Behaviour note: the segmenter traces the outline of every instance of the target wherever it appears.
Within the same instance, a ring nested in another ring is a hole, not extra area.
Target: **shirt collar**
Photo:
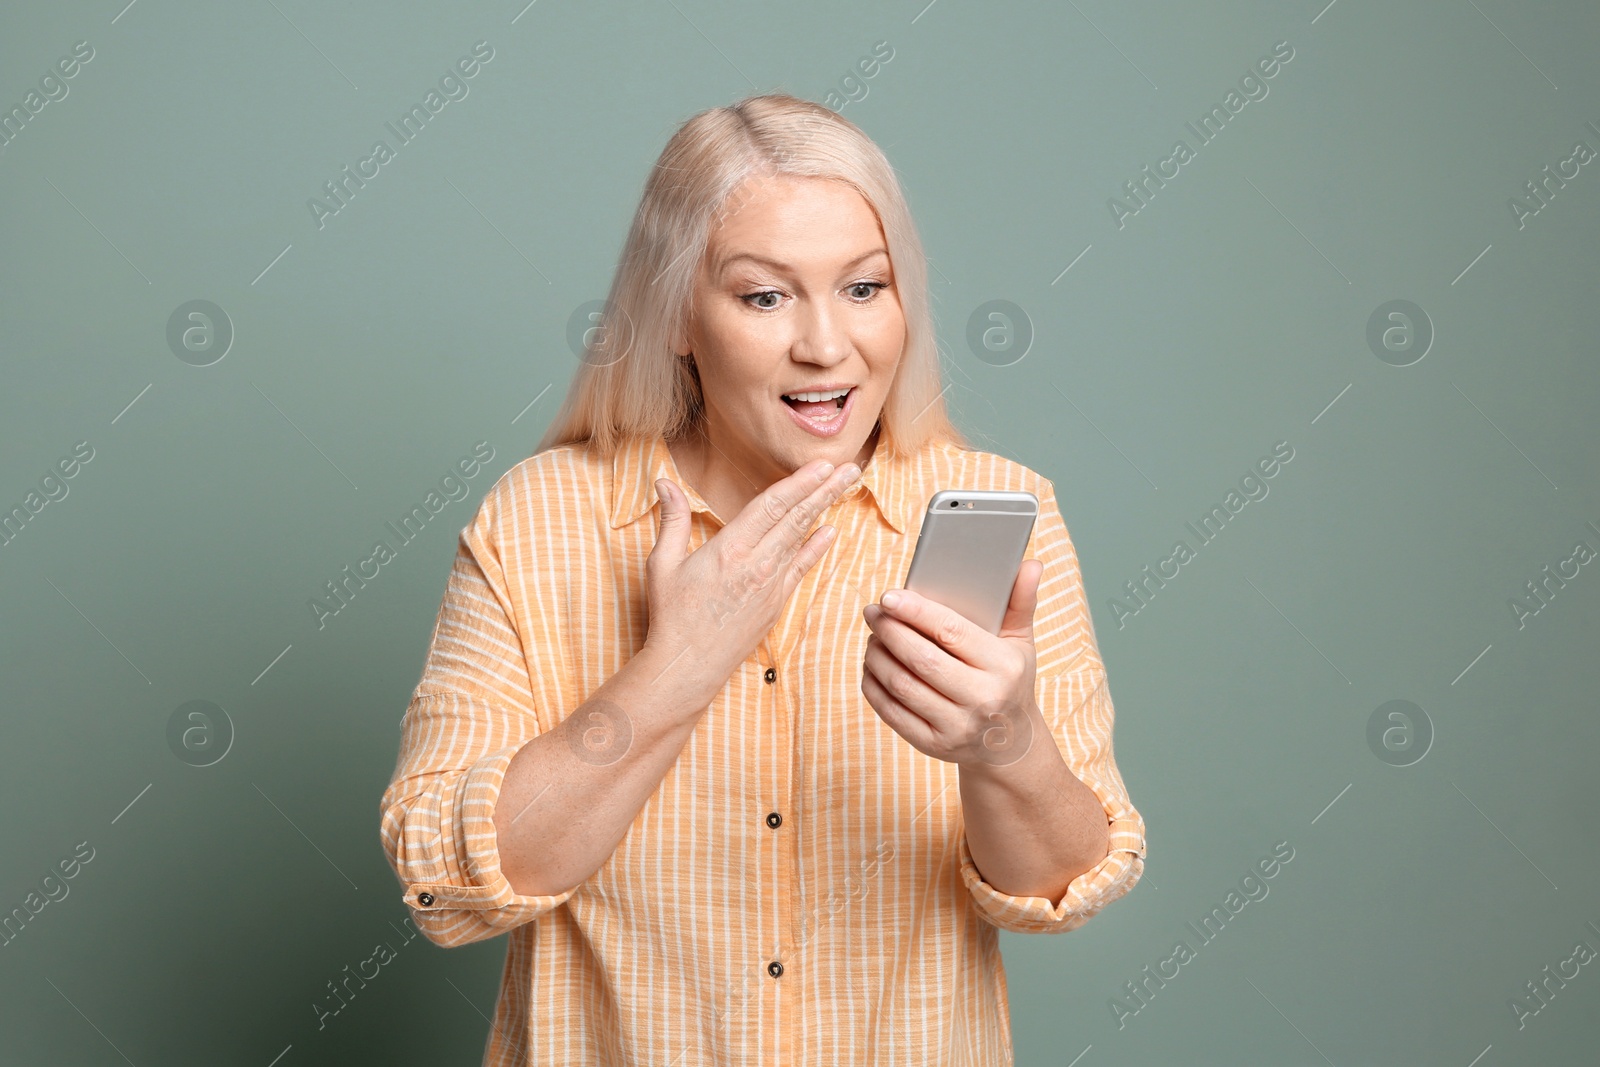
[[[668,478],[681,487],[690,503],[691,512],[711,512],[710,507],[683,477],[663,437],[658,434],[653,437],[634,437],[626,439],[615,452],[612,463],[612,493],[610,525],[615,528],[627,525],[651,510],[659,502],[654,483],[657,478]],[[889,459],[881,449],[875,449],[860,478],[840,499],[848,499],[863,493],[871,499],[886,522],[899,533],[904,534],[910,527],[914,517],[910,512],[916,492],[911,484],[913,472],[909,461]]]

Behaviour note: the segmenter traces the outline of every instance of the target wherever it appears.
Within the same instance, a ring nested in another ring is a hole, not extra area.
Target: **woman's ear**
[[[672,351],[679,359],[692,360],[692,334],[694,330],[694,310],[692,306],[687,311],[687,320],[678,324],[673,334],[672,341]]]

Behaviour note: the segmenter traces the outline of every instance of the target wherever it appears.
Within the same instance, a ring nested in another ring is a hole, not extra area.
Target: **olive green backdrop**
[[[950,404],[976,440],[1053,478],[1078,551],[1118,714],[1115,755],[1149,830],[1148,872],[1133,893],[1065,937],[1003,935],[1019,1064],[1586,1064],[1600,1039],[1600,855],[1594,838],[1599,551],[1600,9],[1589,3],[1377,2],[732,4],[720,3],[211,4],[115,1],[7,7],[0,31],[0,107],[11,115],[0,157],[0,509],[14,516],[1,548],[0,915],[24,911],[0,947],[0,1060],[7,1064],[477,1064],[505,950],[503,939],[451,951],[400,937],[407,914],[378,842],[378,808],[459,533],[494,478],[531,452],[577,365],[572,343],[605,290],[648,168],[677,124],[701,109],[777,88],[832,105],[883,145],[902,179],[927,247]],[[308,203],[359,161],[479,43],[481,62],[419,135],[320,221]],[[354,599],[320,624],[310,604],[434,489],[446,506]],[[321,1030],[312,1005],[386,938],[399,954]],[[473,479],[445,478],[482,441],[494,456]],[[1276,846],[1293,857],[1266,880],[1250,876]]]

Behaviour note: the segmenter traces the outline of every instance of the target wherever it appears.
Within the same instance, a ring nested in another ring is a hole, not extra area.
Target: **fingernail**
[[[834,469],[834,465],[830,462],[824,462],[817,472],[817,477],[819,481],[826,481]]]
[[[879,602],[886,608],[892,609],[897,606],[901,599],[900,593],[891,590],[883,594]]]
[[[852,483],[860,477],[861,473],[860,467],[853,463],[847,465],[845,472],[845,478],[846,484]]]

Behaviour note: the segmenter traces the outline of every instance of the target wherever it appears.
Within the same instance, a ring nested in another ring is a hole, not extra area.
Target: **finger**
[[[1037,605],[1038,587],[1042,579],[1043,562],[1035,558],[1024,561],[1019,571],[998,635],[1002,637],[1023,637],[1031,641],[1033,637],[1033,621]]]
[[[881,642],[869,640],[864,658],[864,667],[893,698],[932,725],[942,727],[949,733],[962,719],[964,714],[960,706],[896,656]]]
[[[989,633],[956,611],[907,589],[888,590],[880,600],[880,605],[891,618],[913,629],[951,656],[975,668],[986,670],[1002,665],[999,655],[1004,646],[995,648],[996,635]]]
[[[751,545],[758,544],[766,534],[783,520],[794,506],[809,497],[820,486],[826,484],[833,472],[818,477],[827,465],[822,460],[803,465],[793,474],[774,483],[752,499],[726,528],[733,530],[736,539]]]
[[[859,476],[859,470],[853,463],[834,470],[823,483],[790,509],[786,516],[760,539],[754,554],[760,559],[765,553],[774,553],[780,558],[795,551],[815,522]]]
[[[822,557],[833,542],[837,534],[837,529],[830,525],[823,525],[802,546],[791,563],[790,574],[790,591]]]
[[[880,645],[896,662],[918,678],[941,698],[953,705],[971,703],[972,669],[906,624],[894,620],[877,605],[867,605],[862,611],[872,632],[872,637],[867,638],[867,650]],[[877,672],[886,684],[891,679],[887,672]]]
[[[864,696],[880,718],[898,734],[920,752],[931,755],[937,738],[928,724],[915,713],[895,699],[870,672],[864,672],[861,689]]]
[[[660,510],[657,541],[648,558],[655,561],[659,557],[660,561],[675,566],[685,558],[689,540],[690,514],[685,497],[679,487],[668,479],[662,478],[655,483],[660,504]]]

